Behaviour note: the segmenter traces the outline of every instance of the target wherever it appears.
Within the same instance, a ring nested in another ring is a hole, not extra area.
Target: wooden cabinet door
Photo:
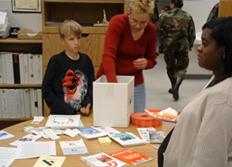
[[[91,59],[93,63],[95,69],[95,73],[98,68],[99,68],[101,61],[103,49],[104,41],[104,34],[86,34],[88,35],[84,34],[81,40],[81,44],[80,51],[87,54]]]
[[[228,16],[232,16],[232,9],[231,11],[232,7],[232,1],[230,0],[220,0],[219,7],[219,16],[225,17]]]
[[[54,55],[62,51],[63,50],[64,50],[63,46],[61,42],[61,40],[59,36],[59,34],[44,34],[43,37],[43,56],[44,54],[43,59],[43,66],[44,72],[45,70],[50,58]]]

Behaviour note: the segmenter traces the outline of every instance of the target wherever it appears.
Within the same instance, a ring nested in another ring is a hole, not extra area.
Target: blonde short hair
[[[146,13],[150,15],[150,16],[153,15],[154,11],[155,4],[155,0],[131,0],[131,2],[129,8],[130,11],[133,12],[140,14],[142,14]]]
[[[72,33],[76,36],[81,36],[82,33],[81,26],[80,24],[73,20],[65,20],[59,27],[59,34],[61,38],[64,38],[66,34],[67,35],[72,34]]]

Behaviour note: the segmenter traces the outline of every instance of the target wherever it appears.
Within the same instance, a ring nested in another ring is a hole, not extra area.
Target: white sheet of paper
[[[42,137],[39,135],[29,134],[11,143],[10,144],[10,145],[15,146],[19,145],[18,144],[18,143],[33,142],[34,142],[40,138]]]
[[[79,131],[76,129],[70,130],[72,129],[66,129],[64,132],[65,135],[72,137],[74,137],[79,134]]]
[[[42,116],[34,116],[33,119],[32,124],[36,124],[41,123],[44,119],[44,117]]]
[[[66,155],[79,154],[83,154],[88,153],[87,147],[86,146],[82,139],[75,141],[62,141],[60,142],[60,146],[61,146],[63,154]]]
[[[33,142],[23,143],[19,143],[17,149],[18,147],[18,159],[22,159],[38,157],[44,155],[56,155],[56,146],[54,141],[50,141],[48,142]]]
[[[14,137],[14,135],[2,130],[0,132],[0,140],[7,139]]]
[[[0,12],[0,26],[4,25],[6,20],[7,13],[5,12]]]
[[[50,167],[48,166],[55,167],[61,167],[66,157],[56,156],[41,156],[36,162],[33,167]]]
[[[17,148],[5,147],[0,147],[0,167],[6,167],[10,166],[13,161],[14,161],[17,156]]]
[[[43,131],[45,135],[52,139],[53,140],[59,139],[60,137],[56,135],[56,134],[53,130],[49,129],[44,129]]]

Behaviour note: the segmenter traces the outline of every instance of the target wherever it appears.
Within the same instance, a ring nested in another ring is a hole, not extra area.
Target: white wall
[[[23,28],[29,28],[33,30],[34,32],[38,32],[42,30],[42,20],[41,13],[12,13],[11,0],[0,0],[0,10],[3,11],[7,11],[9,16],[10,24],[11,26],[15,26]]]
[[[196,32],[201,32],[202,27],[206,21],[210,11],[212,8],[219,0],[185,0],[183,9],[191,14],[194,20],[195,24]],[[190,63],[187,70],[187,74],[196,75],[206,75],[211,74],[211,72],[200,67],[199,68],[197,57],[197,47],[200,45],[194,45],[194,46],[191,52],[190,50],[189,57]]]
[[[218,0],[184,0],[184,5],[183,9],[191,14],[193,18],[195,23],[196,31],[201,31],[201,28],[206,21],[210,11],[214,5],[218,2],[220,1]]]

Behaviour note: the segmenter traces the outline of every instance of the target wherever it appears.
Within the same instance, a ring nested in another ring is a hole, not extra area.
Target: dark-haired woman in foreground
[[[200,66],[213,72],[214,78],[211,83],[194,98],[182,111],[175,127],[164,155],[164,167],[232,167],[232,76],[232,17],[221,18],[208,22],[203,26],[202,41],[202,45],[198,49],[198,63]]]

